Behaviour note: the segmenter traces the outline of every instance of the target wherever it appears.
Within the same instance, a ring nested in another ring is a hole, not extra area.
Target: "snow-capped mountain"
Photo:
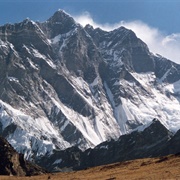
[[[0,134],[6,138],[16,150],[25,154],[28,159],[41,157],[47,154],[52,154],[55,149],[65,149],[72,146],[77,146],[81,149],[84,150],[90,147],[94,147],[100,143],[109,139],[116,139],[121,135],[129,133],[135,130],[142,130],[151,124],[152,119],[156,118],[160,119],[161,123],[172,132],[176,132],[180,127],[180,65],[174,63],[158,55],[153,55],[148,49],[147,45],[139,39],[136,36],[132,31],[121,27],[112,31],[108,32],[99,29],[95,29],[89,25],[84,28],[79,24],[69,15],[60,9],[50,18],[46,21],[41,23],[27,19],[20,23],[12,24],[7,24],[0,27]]]

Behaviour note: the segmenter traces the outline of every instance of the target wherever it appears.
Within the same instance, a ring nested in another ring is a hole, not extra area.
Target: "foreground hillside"
[[[157,158],[152,158],[140,159],[132,161],[129,161],[118,163],[87,169],[88,170],[77,171],[66,173],[60,173],[43,175],[31,177],[24,177],[23,179],[32,180],[41,180],[50,179],[57,180],[61,179],[66,180],[92,180],[96,179],[101,180],[113,180],[122,179],[120,180],[127,179],[176,179],[180,179],[180,154],[176,154],[178,155],[163,156],[165,157]],[[9,177],[1,176],[0,179],[4,180],[17,179],[15,180],[22,179],[22,178],[23,177]]]
[[[0,136],[0,175],[7,175],[24,176],[37,175],[46,173],[47,172],[40,167],[32,163],[25,160],[23,154],[18,154],[10,144],[5,139]]]

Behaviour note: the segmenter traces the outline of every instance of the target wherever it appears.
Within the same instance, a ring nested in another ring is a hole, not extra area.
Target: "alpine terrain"
[[[0,160],[1,158],[0,167],[0,175],[8,175],[25,176],[36,175],[45,174],[46,172],[46,171],[36,165],[29,162],[24,159],[23,154],[18,154],[8,142],[4,138],[0,137]]]
[[[89,148],[93,148],[104,141],[112,141],[117,140],[120,136],[128,134],[132,132],[136,134],[140,133],[152,125],[152,119],[157,118],[162,126],[167,129],[168,134],[162,134],[166,137],[165,141],[176,133],[180,128],[180,65],[173,62],[159,55],[155,55],[149,51],[147,45],[136,36],[134,32],[123,27],[108,32],[98,28],[96,29],[89,25],[83,27],[64,11],[59,10],[45,22],[35,22],[27,18],[22,22],[14,24],[6,24],[0,27],[0,135],[7,139],[10,144],[20,153],[25,154],[25,158],[29,160],[38,160],[44,156],[49,156],[61,150],[76,146],[83,151]]]

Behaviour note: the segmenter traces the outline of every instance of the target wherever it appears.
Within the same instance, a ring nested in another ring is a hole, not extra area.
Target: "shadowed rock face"
[[[95,29],[89,25],[84,28],[74,21],[72,17],[60,10],[45,22],[34,22],[28,19],[16,24],[7,24],[0,27],[0,134],[8,140],[17,151],[23,153],[27,159],[32,159],[37,160],[42,156],[47,156],[54,153],[72,146],[76,146],[82,150],[95,147],[100,143],[109,139],[117,139],[122,135],[128,134],[139,129],[144,129],[151,121],[155,117],[160,119],[166,125],[168,129],[174,132],[180,127],[179,119],[180,99],[179,85],[180,75],[180,65],[174,63],[160,56],[156,56],[149,52],[147,45],[138,38],[134,32],[123,27],[107,32],[100,29]]]
[[[83,152],[76,147],[69,148],[64,151],[57,151],[51,156],[43,158],[38,162],[40,165],[45,167],[51,171],[55,171],[78,170],[96,166],[118,162],[123,161],[151,157],[157,157],[166,155],[179,153],[180,149],[180,145],[179,141],[180,135],[179,131],[174,135],[169,131],[161,124],[159,120],[154,119],[149,127],[147,127],[144,131],[140,132],[134,132],[130,134],[121,136],[117,141],[113,140],[107,141],[100,144],[93,149],[89,149]]]
[[[37,175],[42,174],[47,172],[41,168],[40,167],[25,160],[23,154],[18,154],[10,144],[4,138],[0,137],[0,175],[6,175],[25,176]]]

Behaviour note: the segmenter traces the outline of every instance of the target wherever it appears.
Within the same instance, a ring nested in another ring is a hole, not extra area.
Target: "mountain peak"
[[[162,122],[157,119],[155,117],[152,121],[151,125],[144,130],[144,132],[147,132],[149,134],[157,136],[155,135],[160,134],[164,136],[166,135],[170,135],[171,137],[172,133],[161,123]]]
[[[42,28],[43,30],[44,25],[46,30],[49,29],[48,32],[48,33],[51,32],[49,36],[51,37],[49,38],[54,38],[56,36],[60,34],[64,34],[75,28],[77,25],[77,24],[73,18],[68,14],[64,11],[63,10],[59,10],[55,12],[52,17],[49,18],[46,22],[42,24]]]
[[[94,27],[92,25],[88,24],[87,24],[84,29],[86,30],[87,29],[94,30]]]
[[[52,17],[51,17],[47,20],[53,23],[64,23],[68,21],[69,22],[73,23],[74,25],[75,21],[68,13],[67,13],[63,10],[59,10],[55,12]]]
[[[31,25],[36,25],[36,23],[34,21],[27,17],[27,18],[23,20],[20,24],[22,24],[24,27],[24,25],[28,25],[33,26]]]

